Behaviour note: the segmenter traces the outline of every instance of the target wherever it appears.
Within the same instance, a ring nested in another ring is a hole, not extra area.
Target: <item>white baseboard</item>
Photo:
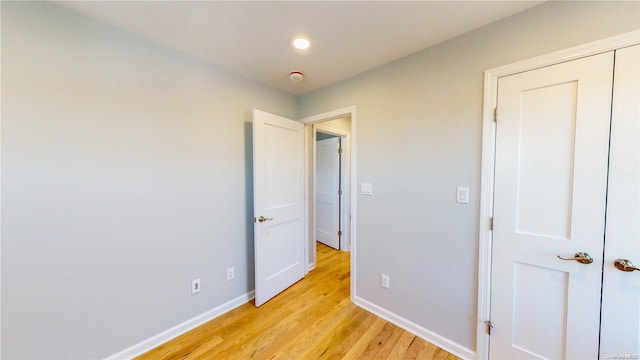
[[[476,353],[469,349],[440,335],[414,323],[402,317],[366,300],[356,296],[354,299],[355,304],[372,313],[394,324],[447,351],[452,354],[464,359],[476,359]]]
[[[116,360],[131,359],[145,353],[166,342],[215,318],[235,308],[244,304],[253,299],[255,295],[254,290],[249,293],[242,295],[206,312],[199,315],[169,329],[153,336],[145,340],[104,359],[107,360]]]
[[[254,291],[251,291],[217,307],[153,336],[117,353],[106,358],[103,360],[115,360],[132,359],[149,351],[164,343],[197,327],[233,309],[246,303],[254,298]],[[354,297],[354,303],[359,306],[392,323],[457,356],[463,359],[476,359],[476,353],[471,350],[437,334],[379,306],[359,297]]]

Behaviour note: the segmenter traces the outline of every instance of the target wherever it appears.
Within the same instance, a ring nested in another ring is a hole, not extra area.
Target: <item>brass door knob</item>
[[[583,264],[591,264],[593,261],[592,257],[586,252],[576,252],[573,258],[566,258],[558,256],[557,257],[562,260],[574,260],[579,262]]]
[[[269,218],[265,218],[264,216],[259,216],[261,217],[257,218],[257,221],[261,223],[264,222],[273,220],[273,217]],[[256,221],[255,217],[254,219],[254,223]]]
[[[618,270],[626,272],[640,271],[640,268],[636,267],[630,260],[626,259],[617,259],[614,261],[614,265]]]

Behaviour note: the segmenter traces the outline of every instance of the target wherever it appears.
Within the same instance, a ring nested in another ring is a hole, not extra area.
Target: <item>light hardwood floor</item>
[[[350,281],[349,254],[318,244],[317,248],[318,264],[305,278],[257,309],[251,301],[164,344],[137,358],[141,360],[154,359],[345,359],[454,359],[458,358],[410,333],[356,306],[349,300],[349,285]]]

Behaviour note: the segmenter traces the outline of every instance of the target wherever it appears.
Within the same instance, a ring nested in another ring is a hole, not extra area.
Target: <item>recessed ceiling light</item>
[[[308,48],[310,45],[310,41],[306,38],[301,36],[297,36],[297,37],[292,38],[291,44],[297,49],[303,50]]]

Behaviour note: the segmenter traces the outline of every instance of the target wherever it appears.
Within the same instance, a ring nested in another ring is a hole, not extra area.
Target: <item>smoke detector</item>
[[[298,82],[303,80],[304,76],[302,72],[298,71],[291,71],[289,74],[291,80],[295,82]]]

